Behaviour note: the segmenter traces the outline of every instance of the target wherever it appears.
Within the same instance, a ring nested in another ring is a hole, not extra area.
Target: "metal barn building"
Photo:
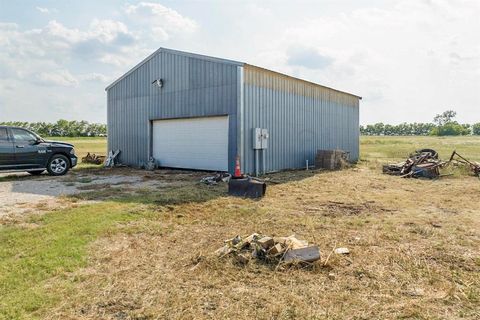
[[[159,166],[233,172],[236,156],[240,156],[242,171],[248,173],[276,171],[289,168],[305,168],[307,159],[312,166],[317,149],[341,149],[350,153],[350,159],[356,161],[359,155],[359,101],[361,97],[244,63],[168,49],[160,48],[106,88],[107,95],[108,150],[121,150],[120,163],[133,166],[144,166],[152,156]]]

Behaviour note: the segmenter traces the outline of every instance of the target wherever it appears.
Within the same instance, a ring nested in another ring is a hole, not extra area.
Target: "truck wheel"
[[[64,156],[59,154],[52,156],[47,166],[47,169],[50,175],[57,176],[63,175],[67,173],[69,169],[70,165],[69,164],[69,160]]]
[[[36,176],[40,175],[45,171],[43,170],[33,170],[31,171],[26,171],[30,174]]]
[[[422,153],[430,153],[431,157],[435,159],[438,159],[438,152],[432,149],[423,149],[416,151],[421,154]]]

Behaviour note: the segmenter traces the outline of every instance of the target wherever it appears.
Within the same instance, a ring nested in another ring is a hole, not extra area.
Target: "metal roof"
[[[220,58],[188,52],[161,47],[140,62],[104,89],[107,91],[112,87],[129,75],[156,55],[160,52],[165,52],[183,56],[189,57],[220,63],[231,64],[239,66],[243,66],[248,63],[238,61]],[[270,72],[271,72],[287,77],[303,82],[319,86],[320,87],[330,89],[342,93],[357,97],[357,98],[362,99],[362,97],[351,93],[339,90],[329,87],[321,85],[317,83],[295,77],[275,71],[252,65],[250,65]]]

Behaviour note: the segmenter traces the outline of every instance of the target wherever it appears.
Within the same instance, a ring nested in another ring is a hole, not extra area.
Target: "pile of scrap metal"
[[[480,164],[475,162],[470,161],[460,155],[455,150],[452,154],[449,161],[444,161],[440,160],[436,151],[431,149],[422,149],[410,155],[410,157],[403,162],[394,164],[388,164],[383,166],[383,173],[391,175],[395,175],[406,178],[425,178],[434,179],[441,176],[440,169],[452,165],[467,165],[476,176],[480,176]]]
[[[282,265],[303,264],[311,263],[320,260],[320,251],[317,245],[309,245],[307,241],[299,240],[294,236],[284,237],[271,237],[255,233],[245,238],[238,236],[225,241],[225,245],[215,252],[219,257],[232,256],[239,263],[243,265],[248,263],[253,259],[278,266]]]
[[[462,156],[455,151],[454,150],[450,158],[449,163],[454,163],[462,165],[467,166],[474,175],[480,178],[480,163],[471,161]]]
[[[103,163],[105,163],[104,162],[106,158],[105,156],[93,154],[87,153],[87,155],[86,156],[82,158],[82,163],[86,163],[99,165]]]
[[[383,173],[392,175],[396,175],[407,178],[407,177],[422,178],[437,178],[440,174],[439,169],[446,163],[438,159],[438,154],[435,150],[429,149],[424,149],[417,151],[413,154],[405,161],[400,163],[384,165],[383,168]]]
[[[217,185],[218,183],[223,181],[224,182],[228,183],[231,177],[231,174],[223,172],[219,173],[214,174],[216,175],[207,176],[203,177],[200,181],[202,183],[209,185]]]

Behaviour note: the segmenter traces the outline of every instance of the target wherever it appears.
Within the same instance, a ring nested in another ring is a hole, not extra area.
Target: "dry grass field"
[[[452,176],[433,181],[408,179],[382,175],[372,154],[375,150],[371,143],[362,145],[363,161],[355,167],[341,171],[295,171],[271,174],[266,197],[257,201],[228,197],[225,184],[210,186],[197,183],[202,173],[160,171],[156,173],[132,172],[148,179],[177,182],[175,187],[133,190],[125,186],[95,190],[69,198],[72,205],[26,219],[22,224],[0,226],[0,318],[11,319],[279,319],[478,319],[480,314],[480,212],[477,201],[480,191],[480,179],[469,176]],[[229,258],[218,259],[213,252],[228,238],[255,232],[281,236],[293,235],[318,245],[322,253],[321,260],[309,266],[275,270],[275,266],[254,262],[242,267]],[[348,247],[350,255],[330,254],[335,247]],[[96,200],[93,204],[75,205],[80,200]],[[480,145],[470,150],[469,156],[480,153]],[[84,169],[100,174],[109,174],[97,169]],[[389,153],[378,143],[382,154]]]

